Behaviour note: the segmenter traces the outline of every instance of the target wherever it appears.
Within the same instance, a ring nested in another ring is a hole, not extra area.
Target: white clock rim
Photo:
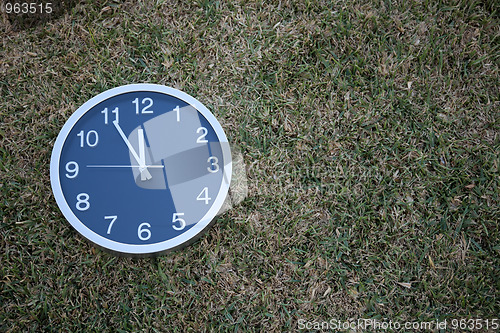
[[[86,238],[101,247],[124,254],[134,254],[143,255],[160,253],[177,248],[200,236],[220,210],[227,196],[232,174],[232,160],[228,140],[221,125],[212,113],[198,100],[186,93],[174,88],[162,85],[146,83],[132,84],[116,87],[105,91],[92,98],[79,107],[68,119],[59,133],[52,151],[50,165],[50,176],[52,190],[57,203],[64,216],[76,230]],[[213,128],[221,144],[224,163],[224,169],[222,181],[219,191],[213,204],[203,218],[187,231],[174,238],[159,243],[147,244],[127,244],[111,240],[96,233],[79,220],[73,212],[64,197],[59,176],[60,158],[65,141],[72,128],[85,113],[98,104],[112,97],[126,93],[139,91],[148,91],[162,93],[178,98],[191,105],[206,118]]]

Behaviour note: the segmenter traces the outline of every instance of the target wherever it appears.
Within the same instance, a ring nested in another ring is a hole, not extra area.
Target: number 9
[[[70,179],[77,177],[77,176],[79,172],[79,167],[77,163],[73,161],[71,161],[66,164],[65,168],[68,173],[65,174],[67,178],[71,178]]]

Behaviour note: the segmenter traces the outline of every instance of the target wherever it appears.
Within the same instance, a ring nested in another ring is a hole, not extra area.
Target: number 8
[[[90,206],[89,199],[89,195],[86,193],[81,193],[77,195],[77,199],[76,208],[81,211],[83,211],[87,210]]]

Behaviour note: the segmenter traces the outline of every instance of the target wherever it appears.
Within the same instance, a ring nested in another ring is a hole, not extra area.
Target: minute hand
[[[140,167],[139,169],[141,173],[141,175],[145,175],[145,179],[151,179],[152,177],[147,168],[145,164],[145,162],[141,161],[141,159],[135,151],[133,147],[125,135],[123,131],[119,125],[117,120],[114,120],[113,123],[115,127],[124,141],[128,148],[131,153]]]

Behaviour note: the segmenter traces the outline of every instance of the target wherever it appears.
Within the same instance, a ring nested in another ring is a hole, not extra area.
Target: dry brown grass
[[[498,318],[499,219],[499,88],[498,16],[490,2],[416,2],[399,4],[388,1],[221,2],[133,1],[81,2],[60,17],[27,30],[16,30],[2,21],[0,56],[0,198],[1,294],[0,327],[2,331],[295,331],[298,319],[319,320],[383,317],[402,322],[452,318]],[[181,251],[152,260],[118,259],[87,244],[63,219],[50,193],[49,170],[50,150],[59,130],[75,109],[93,95],[121,84],[152,81],[181,89],[201,100],[217,115],[231,141],[241,147],[247,167],[249,196],[242,204],[227,212],[199,242]]]

